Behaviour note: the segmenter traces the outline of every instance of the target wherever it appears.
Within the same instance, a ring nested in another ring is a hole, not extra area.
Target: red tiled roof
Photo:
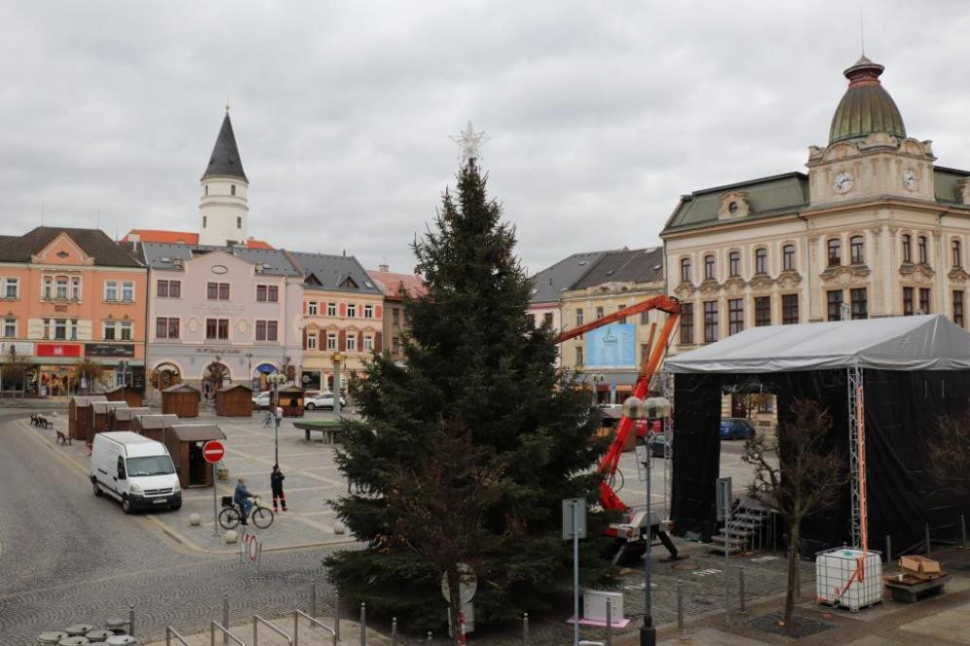
[[[124,242],[133,242],[131,236],[136,235],[141,242],[166,244],[178,244],[197,245],[199,242],[199,234],[190,232],[146,229],[133,229],[121,240]],[[247,247],[251,249],[275,249],[270,244],[264,241],[253,238],[247,239]]]
[[[368,274],[382,290],[386,298],[401,299],[401,292],[403,291],[413,298],[420,297],[426,293],[426,288],[422,277],[418,275],[397,273],[374,270],[367,270]]]

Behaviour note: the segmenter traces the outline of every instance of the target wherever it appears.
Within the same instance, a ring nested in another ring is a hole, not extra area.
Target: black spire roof
[[[219,133],[209,162],[202,179],[209,177],[218,176],[238,177],[248,182],[243,169],[228,111],[227,111]]]

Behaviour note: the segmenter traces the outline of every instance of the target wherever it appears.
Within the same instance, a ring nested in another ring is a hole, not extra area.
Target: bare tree
[[[970,497],[970,410],[961,416],[941,419],[936,433],[928,442],[928,454],[930,472],[937,484],[965,498]]]
[[[470,431],[458,421],[442,422],[434,438],[436,450],[424,465],[400,465],[392,469],[388,502],[397,515],[393,533],[388,538],[388,542],[407,549],[419,556],[437,575],[447,579],[450,597],[449,609],[454,643],[459,645],[458,614],[461,610],[460,583],[474,573],[483,574],[484,562],[483,555],[496,548],[498,543],[510,539],[512,533],[496,534],[484,528],[485,512],[499,500],[502,473],[480,465],[488,463],[473,445]]]
[[[106,370],[103,365],[90,359],[85,358],[79,360],[72,366],[73,378],[77,382],[80,390],[82,384],[84,384],[85,393],[97,392],[99,386],[104,385]]]
[[[755,468],[755,479],[749,487],[749,496],[780,512],[788,526],[788,573],[784,617],[785,625],[791,629],[791,622],[797,590],[798,572],[798,550],[801,522],[806,516],[831,506],[835,503],[847,481],[847,470],[842,459],[824,446],[825,439],[832,426],[832,416],[815,401],[799,400],[792,405],[792,418],[778,427],[777,436],[773,438],[757,435],[747,441],[742,460]]]
[[[26,389],[25,381],[31,365],[26,358],[16,352],[15,346],[11,345],[9,351],[6,355],[2,364],[0,364],[0,376],[6,384],[12,382],[20,385],[22,391]]]

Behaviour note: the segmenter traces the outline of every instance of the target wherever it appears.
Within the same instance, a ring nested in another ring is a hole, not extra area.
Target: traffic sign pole
[[[204,459],[210,464],[213,492],[214,536],[219,537],[218,526],[217,484],[215,468],[216,464],[224,457],[225,451],[224,445],[220,442],[216,440],[207,441],[203,446],[202,451]]]

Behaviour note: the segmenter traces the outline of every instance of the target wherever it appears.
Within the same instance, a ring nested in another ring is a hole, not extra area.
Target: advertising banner
[[[632,324],[615,324],[587,332],[587,368],[636,368],[636,326]]]
[[[108,358],[115,357],[134,357],[135,353],[135,348],[134,344],[85,343],[85,356],[92,357],[104,357]]]
[[[36,346],[36,356],[41,357],[80,357],[82,346],[78,344],[54,343],[38,343]]]

